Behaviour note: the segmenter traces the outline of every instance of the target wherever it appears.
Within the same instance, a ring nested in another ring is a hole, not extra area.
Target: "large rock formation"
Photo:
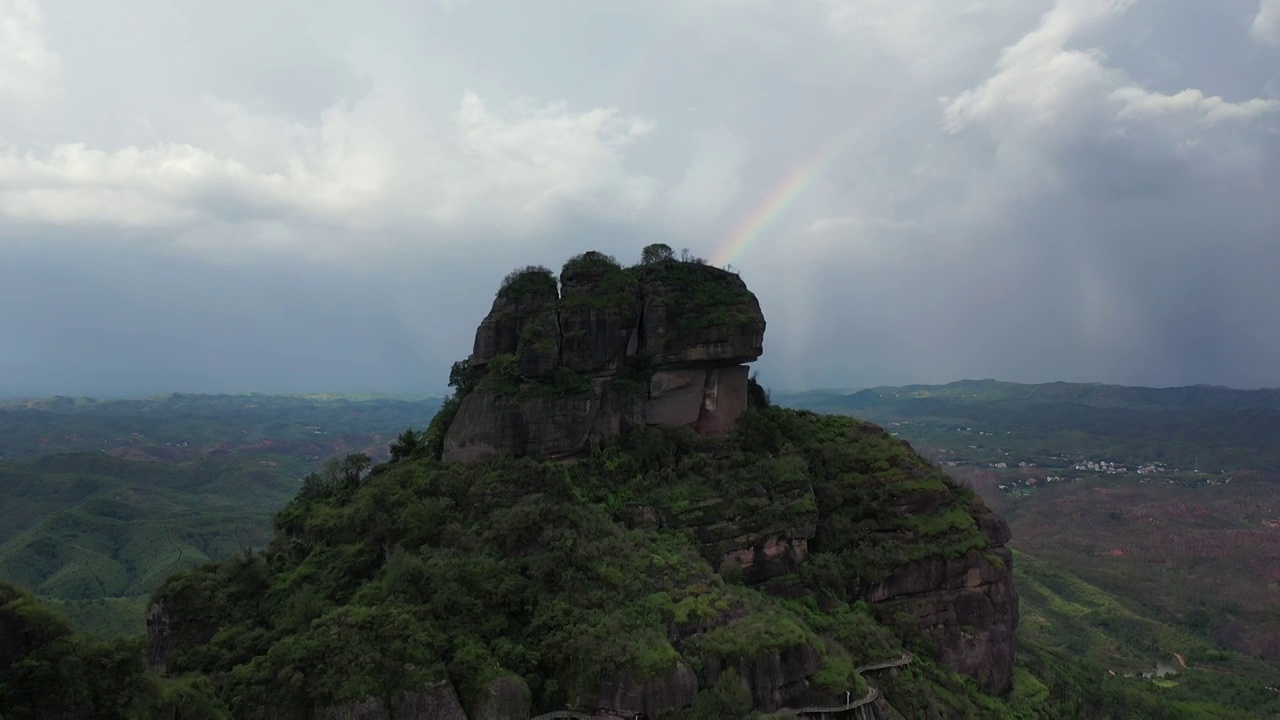
[[[465,397],[446,435],[442,460],[449,463],[507,454],[552,458],[571,456],[587,449],[592,441],[616,435],[636,425],[688,426],[703,434],[728,432],[747,406],[749,381],[746,365],[762,354],[765,321],[757,300],[736,274],[702,264],[668,258],[626,269],[600,253],[588,252],[565,263],[558,282],[546,268],[529,268],[509,274],[477,332],[470,363],[479,383]]]
[[[736,275],[694,262],[660,259],[627,269],[595,252],[567,262],[558,279],[542,267],[510,274],[477,331],[469,365],[454,367],[460,399],[442,410],[444,462],[459,463],[502,455],[565,458],[584,452],[596,442],[648,424],[686,428],[705,435],[740,430],[730,437],[702,441],[686,432],[646,434],[674,451],[642,472],[616,472],[610,462],[640,459],[605,453],[573,464],[506,462],[441,469],[428,459],[393,462],[350,491],[363,497],[303,498],[267,553],[272,565],[248,566],[238,594],[222,590],[236,574],[205,567],[158,591],[147,618],[152,664],[162,672],[187,673],[232,618],[272,628],[274,616],[261,610],[259,569],[288,578],[313,557],[358,558],[379,538],[383,557],[417,562],[387,550],[399,542],[425,557],[528,555],[498,568],[558,576],[569,561],[579,563],[573,583],[540,582],[497,596],[480,616],[525,626],[534,607],[584,608],[585,612],[532,614],[544,628],[532,639],[521,633],[496,640],[477,631],[476,648],[510,646],[478,665],[479,653],[447,666],[455,686],[443,678],[403,692],[336,704],[316,716],[338,720],[371,718],[520,720],[554,702],[597,717],[631,717],[690,707],[707,691],[734,693],[761,713],[805,707],[835,707],[865,698],[865,704],[839,713],[880,720],[897,715],[875,685],[898,672],[901,639],[925,640],[912,647],[999,694],[1011,686],[1017,607],[1007,524],[906,445],[871,423],[775,408],[741,418],[748,405],[767,406],[745,365],[762,355],[765,322],[756,299]],[[523,657],[512,648],[535,649],[524,658],[576,658],[570,667],[538,666],[541,677],[516,675],[498,656]],[[421,607],[395,620],[454,627],[451,603]],[[579,503],[598,503],[628,530],[573,520]],[[418,512],[367,513],[385,496],[451,510]],[[428,584],[423,569],[379,577],[377,583],[401,583],[406,598]],[[776,597],[800,599],[814,612],[851,613],[826,628]],[[475,582],[444,565],[431,568],[455,594]],[[600,559],[624,546],[646,549],[624,565],[609,566]],[[416,527],[447,524],[465,529],[424,542]],[[861,609],[827,607],[833,597],[865,600],[880,622]],[[575,498],[548,493],[553,475],[564,477]],[[338,526],[328,516],[345,507],[362,508]],[[578,681],[588,663],[600,666],[590,682]],[[222,618],[209,618],[210,597],[219,602]],[[617,483],[617,495],[584,494]],[[313,512],[326,519],[311,526],[298,520]],[[831,630],[843,622],[851,636],[837,639]],[[269,596],[292,586],[273,579]],[[457,502],[459,489],[481,502]],[[330,559],[316,564],[341,577]]]

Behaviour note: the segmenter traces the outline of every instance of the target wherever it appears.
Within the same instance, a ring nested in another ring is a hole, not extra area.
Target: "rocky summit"
[[[557,279],[547,268],[533,267],[511,273],[501,285],[490,311],[478,327],[469,363],[477,386],[463,400],[445,438],[443,460],[448,463],[506,454],[553,458],[578,455],[593,443],[639,425],[688,426],[705,435],[728,432],[748,406],[748,364],[762,355],[765,321],[757,299],[736,274],[697,262],[684,261],[660,250],[647,253],[648,261],[627,269],[603,253],[588,252],[567,261]]]

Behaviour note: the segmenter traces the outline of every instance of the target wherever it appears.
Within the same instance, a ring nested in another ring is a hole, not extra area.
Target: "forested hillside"
[[[106,637],[141,634],[146,596],[173,572],[262,545],[270,538],[271,516],[297,493],[302,476],[321,468],[332,455],[363,451],[384,459],[388,442],[400,431],[434,412],[440,400],[309,398],[254,395],[210,396],[176,395],[144,400],[95,401],[60,398],[0,404],[0,492],[0,578],[19,584],[57,603],[79,629]]]

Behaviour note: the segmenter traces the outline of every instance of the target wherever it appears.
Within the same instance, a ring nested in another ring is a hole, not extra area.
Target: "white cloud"
[[[165,145],[144,149],[132,147],[109,153],[76,143],[57,146],[44,158],[12,152],[0,156],[0,213],[17,220],[46,222],[55,224],[100,223],[130,227],[151,227],[191,220],[198,215],[197,207],[189,203],[202,191],[222,184],[253,184],[260,179],[239,163],[222,160],[189,145]]]
[[[563,103],[539,107],[527,100],[516,104],[513,120],[493,115],[476,95],[468,92],[454,118],[458,133],[460,170],[446,190],[448,194],[430,213],[447,221],[479,211],[518,211],[522,219],[536,219],[564,204],[610,215],[627,216],[649,205],[655,189],[653,180],[628,174],[623,165],[623,152],[654,128],[651,121],[637,117],[622,117],[616,109],[600,108],[573,115]],[[497,201],[502,207],[490,207]]]
[[[910,70],[913,82],[920,83],[961,76],[986,62],[985,49],[1005,35],[1022,27],[1026,14],[1035,12],[1035,5],[1024,0],[998,0],[935,2],[903,2],[899,0],[822,0],[821,5],[826,15],[826,23],[857,52],[886,56],[892,64],[881,69],[887,73],[904,67]]]
[[[944,101],[944,128],[954,133],[974,123],[985,123],[998,134],[1045,137],[1044,132],[1061,139],[1076,135],[1101,133],[1120,123],[1188,115],[1204,126],[1226,121],[1252,119],[1280,108],[1280,102],[1258,98],[1233,103],[1192,88],[1170,95],[1147,89],[1133,82],[1121,71],[1108,65],[1105,53],[1098,48],[1081,49],[1070,47],[1074,40],[1126,11],[1135,0],[1057,0],[1054,7],[1042,17],[1039,27],[1002,52],[994,75],[976,87]]]
[[[1251,27],[1251,31],[1254,38],[1261,42],[1280,47],[1280,0],[1260,0],[1260,5]]]
[[[43,16],[35,0],[0,0],[0,102],[4,102],[7,108],[18,108],[24,103],[40,103],[55,97],[60,93],[59,81],[61,65],[58,55],[47,47],[43,26]]]
[[[1188,113],[1198,117],[1199,121],[1205,125],[1213,125],[1220,122],[1252,120],[1260,116],[1280,109],[1280,101],[1258,98],[1236,103],[1228,102],[1217,96],[1206,97],[1199,89],[1188,89],[1172,95],[1154,92],[1135,86],[1127,86],[1114,90],[1110,97],[1122,106],[1116,116],[1122,120],[1136,120]]]
[[[495,226],[517,235],[536,229],[567,208],[595,215],[626,217],[648,206],[655,192],[653,181],[625,170],[625,151],[653,128],[652,122],[603,107],[575,113],[562,103],[541,105],[525,99],[502,113],[493,113],[477,95],[468,92],[450,118],[428,118],[393,94],[376,91],[359,102],[334,104],[313,127],[253,112],[233,103],[208,100],[210,115],[220,130],[215,151],[187,144],[172,143],[107,151],[75,143],[59,144],[44,156],[13,150],[0,154],[0,215],[19,220],[60,224],[85,223],[128,227],[183,228],[199,222],[210,222],[212,230],[187,229],[203,243],[227,223],[260,223],[267,246],[277,243],[282,234],[275,223],[295,216],[339,228],[375,229],[400,222],[459,229],[473,223]]]
[[[1039,27],[1002,52],[994,75],[977,87],[966,91],[945,103],[944,127],[953,133],[972,123],[989,121],[1004,126],[1034,132],[1046,127],[1063,127],[1088,110],[1086,103],[1116,81],[1115,72],[1105,67],[1102,51],[1068,49],[1067,44],[1079,33],[1124,10],[1131,3],[1100,0],[1060,0],[1043,17]]]

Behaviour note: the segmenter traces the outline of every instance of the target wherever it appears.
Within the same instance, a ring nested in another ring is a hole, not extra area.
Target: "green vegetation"
[[[530,296],[555,298],[558,291],[557,279],[552,271],[544,266],[535,266],[531,265],[511,272],[504,279],[497,294],[499,298],[514,300]]]
[[[405,427],[419,425],[441,406],[438,397],[283,396],[252,393],[237,395],[173,394],[153,398],[129,400],[57,399],[0,404],[0,463],[23,463],[59,453],[108,453],[119,457],[169,464],[210,456],[235,461],[243,467],[263,461],[303,463],[288,469],[292,474],[352,445],[375,446]],[[24,509],[6,505],[0,508],[0,528],[5,524],[4,516],[29,514]]]
[[[1094,586],[1049,563],[1023,553],[1016,553],[1015,563],[1022,618],[1019,633],[1023,693],[1032,694],[1030,676],[1044,686],[1058,706],[1092,717],[1101,708],[1122,706],[1134,708],[1131,717],[1196,718],[1227,718],[1270,717],[1280,713],[1280,695],[1267,688],[1276,684],[1275,666],[1240,653],[1222,650],[1185,629],[1150,616],[1148,612]],[[1175,672],[1164,679],[1141,679],[1141,674],[1155,671],[1159,662]]]
[[[684,330],[696,330],[719,326],[735,327],[756,322],[756,315],[743,309],[754,307],[754,298],[742,280],[733,273],[706,265],[694,258],[683,260],[670,258],[636,266],[631,269],[643,285],[660,284],[664,290],[662,301],[668,315],[677,327]]]
[[[70,614],[89,623],[83,626],[106,636],[141,632],[140,603],[126,598],[143,598],[173,572],[227,556],[244,547],[260,546],[269,539],[272,510],[284,504],[297,491],[297,481],[262,467],[245,466],[222,459],[176,465],[121,460],[105,454],[54,455],[29,465],[0,468],[0,482],[28,506],[47,503],[48,510],[32,524],[22,523],[0,547],[0,577],[24,585],[45,596],[79,604],[111,599],[110,603]],[[55,499],[66,505],[56,510]]]
[[[568,310],[583,308],[591,309],[627,307],[628,303],[635,306],[639,298],[639,284],[635,274],[624,269],[614,258],[597,253],[589,252],[571,259],[566,263],[562,272],[562,278],[585,275],[590,277],[590,285],[586,287],[576,287],[570,283],[563,288],[561,307]]]
[[[212,686],[204,677],[159,678],[147,668],[141,639],[98,641],[74,633],[70,624],[54,610],[10,584],[0,582],[0,710],[5,718],[13,720],[58,717],[145,718],[158,717],[197,720],[230,718],[223,704],[214,697]]]
[[[568,259],[562,268],[562,275],[597,273],[603,274],[618,270],[622,270],[622,266],[615,257],[595,251],[588,251]]]
[[[839,699],[875,686],[904,717],[1045,718],[1258,718],[1280,714],[1275,665],[1229,649],[1231,627],[1262,628],[1250,608],[1267,606],[1265,519],[1279,517],[1276,484],[1258,473],[1277,466],[1271,437],[1272,395],[1200,388],[1158,391],[1100,386],[1019,386],[984,382],[898,393],[812,394],[782,400],[874,417],[936,456],[987,463],[1006,451],[1060,463],[1073,452],[1101,460],[1107,447],[1135,456],[1163,447],[1167,463],[1221,462],[1238,480],[1212,488],[1146,485],[1113,476],[1011,496],[978,484],[1015,528],[1015,572],[1022,610],[1012,691],[999,699],[929,659],[934,641],[888,607],[861,601],[867,588],[907,561],[983,552],[976,494],[950,480],[881,428],[847,418],[771,408],[767,392],[755,382],[750,412],[731,437],[702,438],[685,431],[647,429],[629,433],[568,464],[507,459],[445,468],[437,463],[444,433],[463,396],[477,388],[476,374],[462,361],[450,373],[454,395],[422,432],[423,402],[229,396],[102,402],[61,399],[0,407],[0,448],[23,462],[0,465],[0,575],[57,598],[47,603],[0,583],[0,713],[9,720],[95,707],[102,717],[216,718],[260,708],[302,712],[447,678],[470,707],[493,679],[514,674],[528,683],[537,712],[589,695],[613,672],[659,680],[683,661],[699,676],[701,690],[693,706],[662,717],[695,719],[749,716],[752,699],[734,669],[806,645],[824,660],[812,682]],[[726,552],[801,526],[819,528],[797,572],[762,584],[723,560]],[[148,670],[140,635],[147,591],[178,570],[156,593],[175,633],[165,679]],[[895,656],[906,647],[916,659],[900,671],[856,674],[853,668]],[[1220,453],[1216,423],[1258,423]],[[570,389],[582,378],[567,375],[521,393]],[[1250,546],[1263,553],[1257,567],[1237,561]],[[1158,662],[1176,673],[1147,680]],[[708,657],[727,669],[711,681]],[[1213,599],[1195,586],[1230,588]],[[98,636],[76,635],[65,617]],[[640,365],[622,376],[648,377]]]
[[[299,496],[276,517],[276,538],[263,550],[177,575],[155,594],[181,632],[167,661],[172,669],[207,675],[232,709],[326,707],[447,677],[470,706],[493,677],[513,672],[526,680],[539,709],[552,709],[595,692],[608,674],[625,671],[643,679],[669,674],[680,660],[702,673],[704,658],[750,662],[808,644],[829,661],[821,679],[833,691],[863,682],[850,675],[855,659],[893,645],[893,635],[861,605],[840,604],[852,580],[880,578],[890,570],[886,557],[951,555],[973,545],[977,530],[949,520],[922,524],[919,517],[973,509],[973,498],[879,430],[847,419],[774,409],[749,414],[739,431],[728,437],[700,437],[687,430],[644,429],[628,433],[572,464],[514,459],[442,467],[426,456],[380,466],[363,479],[326,484]],[[816,555],[832,572],[801,577],[805,593],[841,608],[828,612],[728,581],[714,570],[724,553],[784,528],[816,525],[825,541]],[[367,645],[384,648],[379,665],[347,667],[342,681],[312,680],[303,667]],[[901,485],[922,508],[910,520],[893,511]],[[848,517],[852,497],[863,498],[854,521]],[[397,627],[398,644],[379,634]],[[663,518],[660,528],[645,517]]]
[[[22,585],[51,600],[80,629],[105,639],[141,634],[146,597],[170,574],[268,542],[273,514],[299,492],[299,478],[322,465],[324,457],[356,448],[381,458],[393,433],[430,415],[439,407],[439,400],[316,398],[255,395],[204,396],[174,395],[145,400],[102,401],[61,399],[16,403],[0,407],[0,451],[16,462],[0,463],[0,578]]]
[[[668,260],[674,259],[674,250],[669,246],[662,243],[655,243],[644,247],[642,251],[640,263],[644,265],[649,265]]]
[[[1131,706],[1133,717],[1262,717],[1280,713],[1279,677],[1265,660],[1280,657],[1280,621],[1275,614],[1275,559],[1280,537],[1266,524],[1280,519],[1280,453],[1280,392],[1201,387],[1157,389],[1059,383],[1033,386],[987,381],[967,381],[948,385],[873,389],[856,392],[820,391],[782,397],[786,403],[875,419],[931,456],[955,465],[950,471],[976,488],[1010,523],[1017,559],[1014,566],[1022,611],[1019,658],[1024,669],[1015,680],[1015,697],[1038,697],[1045,689],[1064,710],[1091,717]],[[1084,471],[1072,467],[1085,459],[1129,464],[1127,475]],[[1157,663],[1174,666],[1178,673],[1156,680],[1124,677],[1155,670]],[[1140,476],[1135,469],[1158,463],[1160,470]],[[1069,480],[1045,484],[1052,475]],[[1189,665],[1182,669],[1175,652]]]
[[[549,303],[525,318],[517,343],[517,352],[520,374],[529,377],[541,377],[559,362],[560,327],[555,304]]]
[[[513,398],[518,401],[540,398],[566,397],[580,394],[590,390],[590,378],[563,367],[555,367],[547,378],[526,379],[521,376],[516,354],[502,354],[493,357],[488,364],[486,373],[476,387],[481,392]]]
[[[1203,386],[1158,389],[1089,384],[1063,383],[1028,385],[990,381],[963,381],[940,386],[879,387],[857,391],[813,391],[779,397],[782,404],[824,412],[851,414],[887,426],[900,422],[901,433],[917,444],[951,450],[948,459],[970,462],[994,462],[1012,457],[1044,466],[1060,464],[1063,459],[1103,459],[1128,463],[1164,463],[1168,466],[1212,472],[1252,469],[1280,470],[1280,390],[1236,390]]]

